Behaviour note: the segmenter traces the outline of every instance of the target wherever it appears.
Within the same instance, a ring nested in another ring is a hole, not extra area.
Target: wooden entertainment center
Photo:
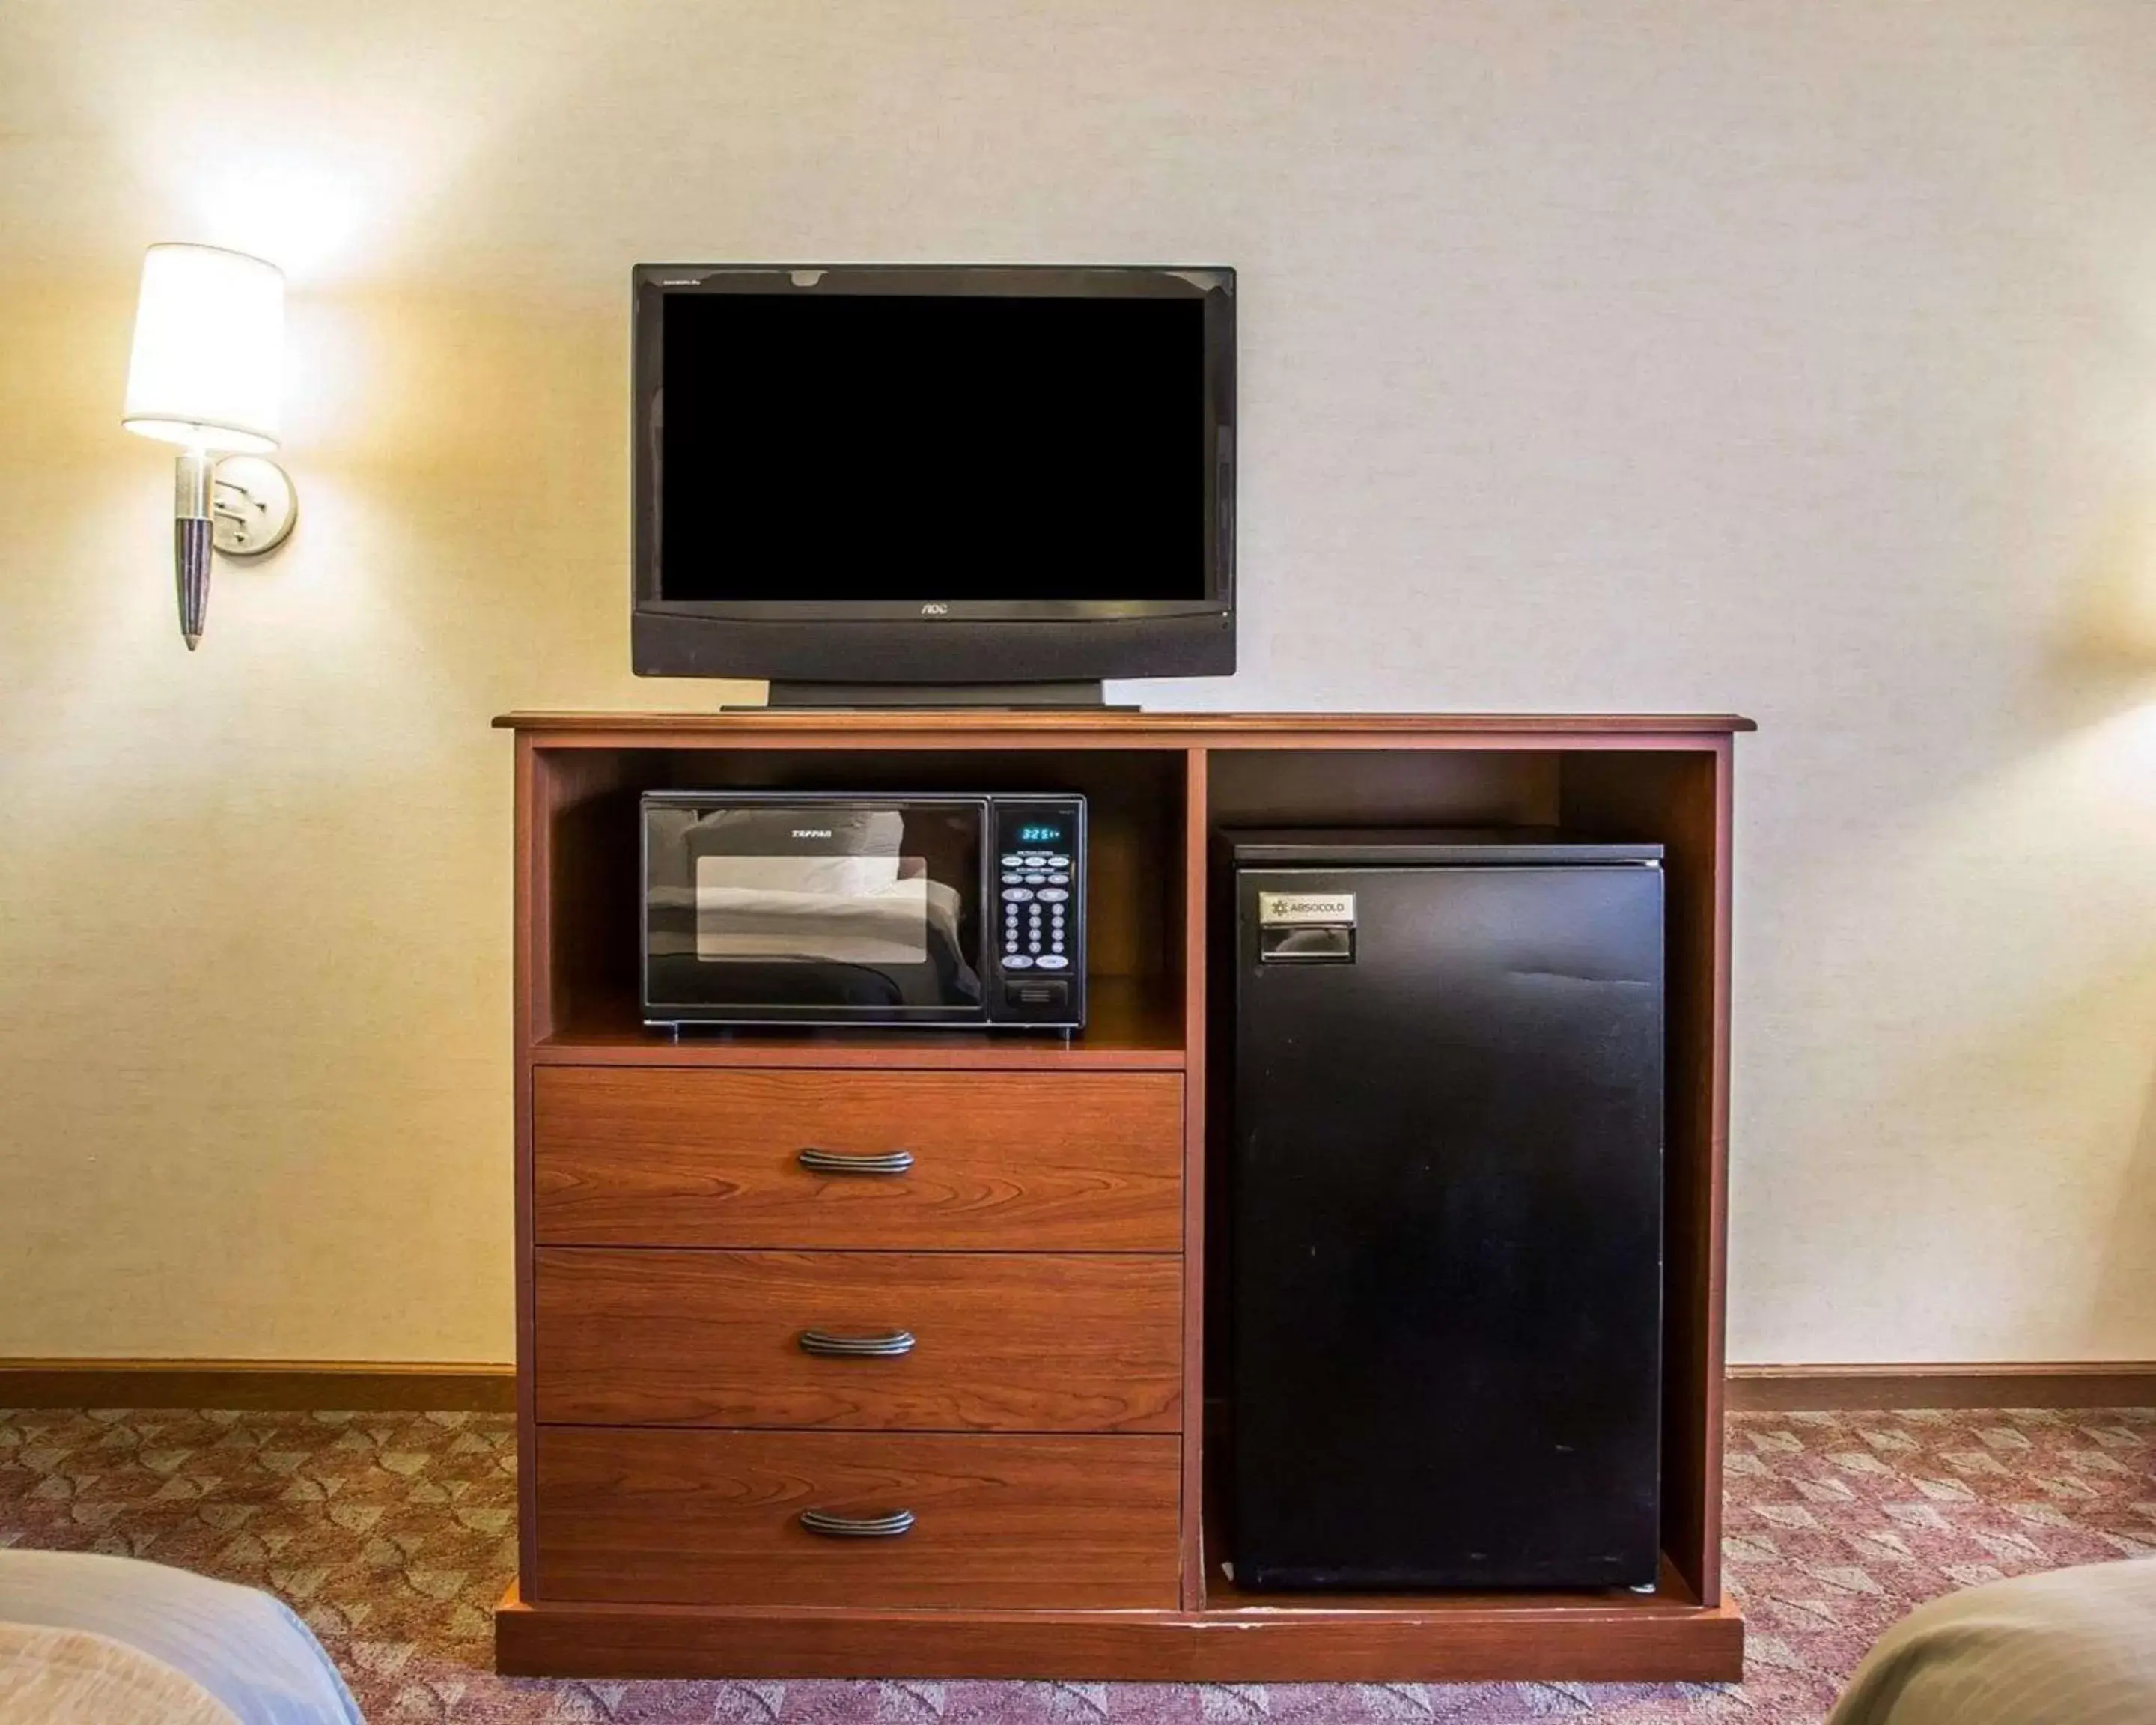
[[[497,1663],[506,1673],[602,1676],[990,1676],[1222,1681],[1738,1678],[1743,1628],[1719,1578],[1731,819],[1733,716],[1159,715],[1110,711],[511,715],[495,721],[515,732],[516,1201],[520,1579],[496,1614]],[[1209,1045],[1209,844],[1219,830],[1243,826],[1531,827],[1666,845],[1668,932],[1661,1580],[1653,1593],[1286,1594],[1239,1590],[1220,1497],[1220,1278],[1208,1276],[1208,1225],[1218,1229],[1221,1052]],[[649,788],[1060,791],[1089,798],[1091,1018],[1075,1036],[871,1029],[672,1038],[639,1021],[637,797]],[[921,1343],[903,1359],[819,1358],[794,1345],[804,1327],[902,1322]],[[863,1513],[903,1503],[917,1518],[902,1538],[819,1538],[798,1517],[822,1504]],[[912,1152],[903,1176],[863,1180],[803,1168],[805,1147],[864,1156]]]

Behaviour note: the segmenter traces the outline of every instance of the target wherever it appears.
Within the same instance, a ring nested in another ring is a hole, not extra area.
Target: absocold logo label
[[[1259,892],[1259,922],[1263,926],[1288,926],[1313,924],[1353,925],[1356,922],[1356,898],[1354,895]]]

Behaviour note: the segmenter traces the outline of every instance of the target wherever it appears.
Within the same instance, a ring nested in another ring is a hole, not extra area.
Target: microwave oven
[[[834,1026],[873,1024],[1075,1030],[1086,1023],[1086,802],[1077,794],[897,794],[667,790],[642,795],[642,1010],[647,1025],[678,1029],[690,1025]]]

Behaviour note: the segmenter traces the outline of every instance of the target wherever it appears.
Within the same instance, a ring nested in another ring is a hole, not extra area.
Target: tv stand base
[[[1098,680],[1032,683],[934,685],[833,683],[777,680],[769,683],[767,703],[772,708],[850,709],[928,708],[932,709],[1105,709],[1102,685]]]

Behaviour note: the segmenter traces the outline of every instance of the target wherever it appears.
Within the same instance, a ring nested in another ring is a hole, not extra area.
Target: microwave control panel
[[[996,826],[991,874],[996,915],[995,950],[998,973],[994,1014],[1001,1022],[1077,1027],[1084,1023],[1085,939],[1085,804],[1083,798],[998,798],[993,803]]]

